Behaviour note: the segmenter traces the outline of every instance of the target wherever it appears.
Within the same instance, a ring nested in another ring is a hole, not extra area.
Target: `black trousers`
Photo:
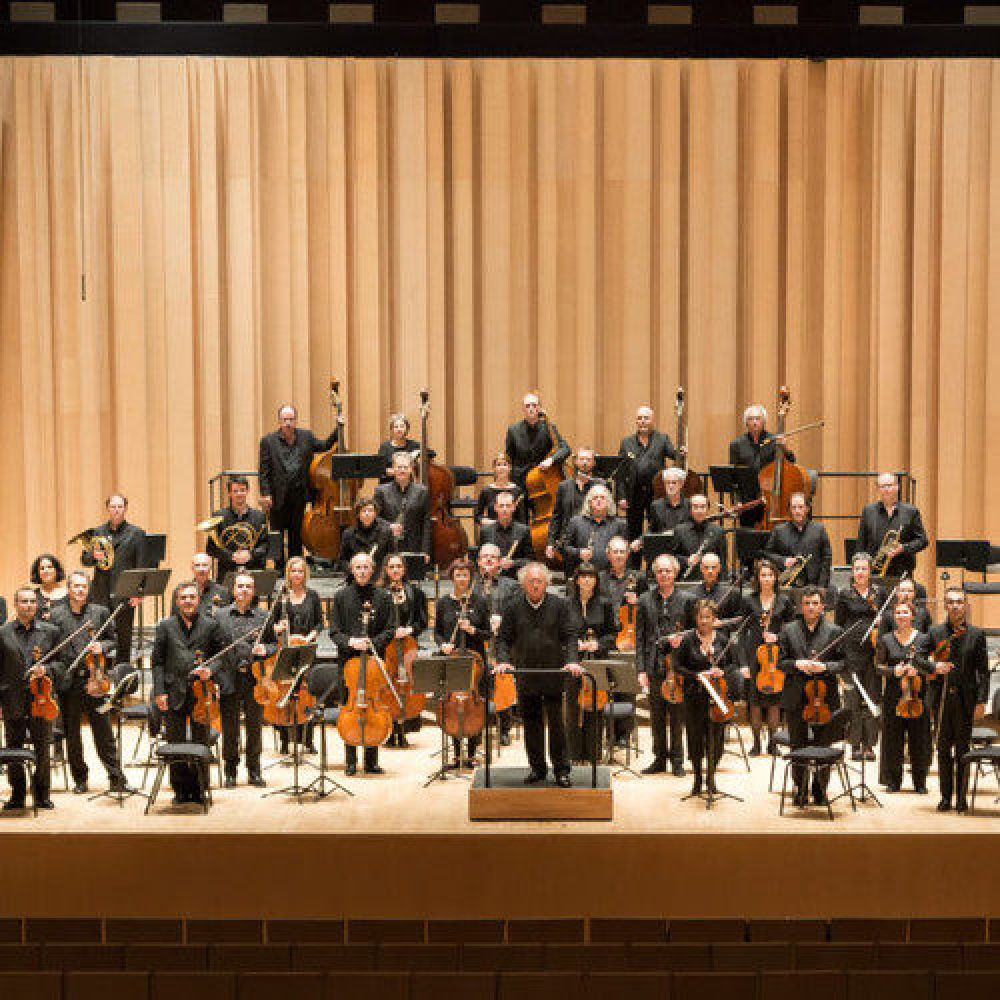
[[[948,690],[940,729],[937,735],[939,785],[942,799],[951,800],[957,791],[957,801],[965,800],[968,778],[968,767],[963,764],[963,756],[969,750],[974,720],[971,712],[966,711],[956,691]]]
[[[713,777],[724,750],[724,725],[711,720],[708,705],[702,701],[686,699],[681,707],[685,707],[685,725],[689,758],[696,775],[701,775],[703,767],[703,762],[710,749],[711,754],[709,777]]]
[[[222,732],[222,752],[226,773],[235,774],[238,766],[240,754],[240,721],[241,709],[246,721],[246,744],[245,751],[247,772],[252,774],[259,773],[262,744],[262,707],[254,698],[255,679],[251,674],[240,671],[235,674],[235,689],[232,693],[220,696],[220,709]]]
[[[116,647],[115,660],[116,664],[130,662],[132,655],[132,646],[135,608],[128,606],[119,613],[114,624],[116,632]],[[114,602],[114,609],[122,602]]]
[[[36,756],[33,791],[36,801],[48,799],[51,785],[49,752],[52,726],[47,720],[28,716],[14,719],[5,719],[6,747],[19,749],[25,746],[26,741],[30,740]],[[8,779],[11,790],[11,801],[15,803],[24,803],[26,793],[26,780],[24,768],[20,765],[13,765],[8,768]]]
[[[665,762],[669,759],[673,765],[682,765],[684,757],[683,734],[685,723],[685,702],[677,704],[667,702],[661,695],[662,677],[650,675],[650,689],[648,694],[654,759],[660,762]]]
[[[548,731],[549,754],[555,774],[569,774],[570,768],[566,734],[563,721],[563,696],[559,694],[526,694],[519,692],[519,702],[524,728],[525,743],[530,768],[538,774],[546,774],[545,745],[546,726]]]
[[[930,721],[927,709],[917,719],[905,719],[896,715],[895,704],[886,704],[883,709],[883,740],[882,751],[883,763],[881,771],[886,783],[899,787],[902,783],[904,759],[904,744],[908,744],[909,757],[914,788],[925,787],[931,754]]]
[[[69,767],[75,783],[87,782],[89,771],[83,753],[82,730],[83,718],[87,719],[98,756],[113,784],[124,781],[124,775],[118,766],[115,743],[109,713],[100,713],[96,710],[102,703],[75,686],[64,692],[60,699]]]
[[[832,732],[829,725],[812,727],[802,718],[802,709],[798,708],[786,713],[790,745],[791,749],[798,749],[809,746],[830,746],[832,742]],[[825,794],[829,782],[830,770],[826,768],[818,773],[813,785],[814,794]],[[793,780],[797,790],[803,793],[807,791],[804,786],[807,774],[807,768],[796,764],[792,769]]]
[[[190,714],[194,704],[194,696],[188,691],[185,702],[179,709],[169,708],[163,716],[163,726],[167,742],[172,743],[189,742],[188,728],[190,725],[190,741],[209,745],[209,727],[194,721]],[[170,765],[170,784],[175,794],[182,797],[195,797],[199,791],[198,779],[193,766],[185,763],[178,763]],[[208,788],[209,778],[207,765],[194,765],[202,768],[202,782]]]
[[[378,765],[378,747],[366,747],[364,750],[364,768],[368,770]],[[345,744],[345,763],[349,766],[357,766],[357,747],[350,744]]]
[[[271,509],[269,520],[271,530],[281,533],[283,541],[283,551],[280,565],[282,569],[287,559],[297,556],[301,556],[303,552],[303,546],[301,533],[302,521],[306,505],[306,496],[297,494],[285,498],[284,504],[279,508],[275,507]]]
[[[637,487],[633,493],[628,497],[628,504],[626,521],[628,538],[629,543],[641,537],[643,533],[646,515],[653,501],[652,489]],[[641,565],[642,552],[629,552],[629,564],[633,569]]]

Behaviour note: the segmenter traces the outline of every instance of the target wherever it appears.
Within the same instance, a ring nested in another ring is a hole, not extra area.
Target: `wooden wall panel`
[[[796,442],[805,463],[832,470],[910,467],[929,525],[947,537],[1000,534],[995,496],[1000,470],[990,436],[1000,405],[987,388],[1000,372],[997,342],[1000,196],[1000,61],[967,61],[327,60],[6,58],[0,64],[0,415],[10,436],[0,494],[7,541],[0,552],[0,585],[8,594],[43,547],[66,553],[66,537],[100,517],[102,497],[112,489],[128,492],[135,521],[170,535],[170,563],[183,569],[197,543],[192,524],[207,512],[207,478],[222,468],[254,467],[258,435],[272,426],[278,403],[296,401],[305,425],[329,427],[328,379],[340,376],[354,448],[373,449],[396,408],[416,416],[417,389],[432,388],[432,442],[446,460],[485,468],[527,389],[537,388],[569,441],[613,452],[640,402],[653,402],[660,426],[673,432],[672,401],[678,383],[689,389],[691,459],[698,468],[722,461],[748,401],[772,405],[782,381],[794,392],[793,424],[824,416],[827,427]],[[817,502],[822,514],[853,513],[872,493],[868,482],[827,481]],[[853,525],[832,526],[837,555]]]

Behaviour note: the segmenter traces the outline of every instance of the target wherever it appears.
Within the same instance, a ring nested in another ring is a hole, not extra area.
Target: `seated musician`
[[[109,670],[114,661],[115,632],[112,624],[96,639],[86,631],[73,638],[60,655],[65,668],[59,684],[59,698],[74,794],[85,794],[88,790],[89,770],[83,753],[82,721],[86,717],[97,754],[108,775],[112,792],[126,790],[126,778],[117,761],[116,748],[109,715],[104,707],[105,699],[88,692],[89,673],[83,661],[83,653],[102,655]],[[98,633],[110,617],[107,609],[90,601],[90,580],[85,572],[77,571],[70,574],[68,600],[52,609],[50,621],[59,631],[59,642],[66,640],[86,622],[92,623],[94,633]],[[68,668],[79,659],[79,663],[71,672]]]
[[[691,600],[675,586],[679,565],[675,557],[668,554],[661,554],[654,559],[652,566],[656,587],[641,595],[637,620],[637,668],[640,685],[649,698],[653,759],[642,774],[664,773],[669,759],[674,776],[684,776],[683,749],[684,701],[670,702],[665,699],[662,690],[666,675],[667,657],[673,655],[678,647],[690,616]]]
[[[48,621],[55,606],[66,603],[68,596],[68,587],[64,568],[58,557],[50,553],[43,553],[35,558],[30,569],[29,580],[35,587],[38,600],[38,614],[41,620]]]
[[[376,501],[371,497],[364,496],[358,498],[354,507],[355,523],[343,532],[340,543],[339,561],[346,568],[355,554],[366,551],[374,560],[377,572],[381,571],[385,558],[394,548],[394,538],[391,525],[378,515]]]
[[[567,573],[575,573],[576,568],[582,564],[592,565],[598,572],[608,567],[606,551],[608,543],[613,537],[624,535],[628,528],[619,517],[611,515],[612,501],[609,489],[602,482],[590,488],[580,514],[572,518],[567,528],[563,544],[564,565]]]
[[[194,580],[187,580],[175,587],[174,612],[156,625],[151,659],[154,699],[157,707],[164,717],[165,739],[171,743],[188,743],[188,728],[191,741],[209,744],[210,724],[197,722],[192,716],[195,700],[191,685],[193,680],[214,681],[224,666],[221,660],[209,667],[195,667],[196,654],[200,653],[206,661],[226,646],[224,630],[216,618],[199,609],[200,596],[198,586]],[[174,804],[202,803],[198,780],[188,764],[175,762],[170,769],[170,782],[174,792]],[[208,786],[207,767],[201,780]]]
[[[561,548],[573,517],[580,513],[590,489],[603,481],[592,476],[595,463],[595,451],[590,448],[579,448],[574,459],[574,475],[560,482],[556,492],[554,509],[549,523],[548,540],[545,553],[547,559],[553,559]],[[566,572],[571,574],[572,569],[567,568]]]
[[[426,596],[421,588],[406,579],[406,565],[402,555],[395,553],[388,556],[385,563],[382,585],[391,598],[390,619],[393,640],[410,637],[418,641],[428,625],[428,613]],[[393,725],[393,729],[386,746],[402,748],[408,745],[405,735],[404,719],[396,719]],[[419,718],[413,720],[414,729],[419,729],[420,722]]]
[[[928,546],[928,538],[918,509],[913,505],[899,502],[900,487],[898,479],[892,473],[883,473],[878,476],[877,485],[879,500],[864,507],[860,517],[858,536],[858,547],[874,557],[878,554],[886,535],[890,530],[898,533],[897,541],[888,550],[888,561],[880,575],[899,578],[905,571],[913,575],[916,565],[916,555]]]
[[[879,639],[875,657],[878,670],[885,678],[882,700],[883,737],[881,752],[883,757],[881,770],[885,778],[887,793],[899,792],[902,784],[905,742],[909,748],[909,759],[914,791],[918,794],[927,794],[926,779],[931,757],[930,714],[926,707],[929,674],[933,673],[933,666],[929,658],[929,637],[914,628],[912,607],[907,602],[899,602],[894,609],[894,628]],[[903,685],[909,685],[915,702],[911,701],[912,718],[903,707],[903,715],[897,714],[897,708],[903,697]],[[915,684],[920,691],[912,690]]]
[[[43,657],[58,644],[59,635],[57,627],[38,619],[38,596],[32,587],[19,587],[13,595],[14,617],[0,628],[0,709],[4,718],[5,747],[21,749],[29,740],[36,757],[33,779],[33,799],[37,809],[54,809],[50,796],[50,747],[53,725],[47,719],[31,715],[32,701],[30,680],[47,675],[55,682],[59,680],[60,664],[53,659],[43,664],[36,664],[36,649],[39,657]],[[3,807],[4,812],[25,808],[26,780],[24,768],[18,763],[8,767],[10,797]]]
[[[240,750],[240,716],[242,711],[245,721],[245,759],[249,785],[264,788],[261,765],[263,707],[254,698],[255,679],[252,665],[274,655],[280,649],[270,625],[254,639],[236,646],[230,653],[226,668],[219,673],[221,723],[222,727],[222,753],[225,774],[224,783],[227,788],[236,787]],[[233,581],[233,603],[217,612],[216,617],[224,630],[226,646],[268,624],[269,612],[255,606],[254,579],[249,573],[238,572]]]
[[[722,582],[721,576],[723,565],[716,552],[706,552],[700,561],[701,579],[697,587],[691,592],[693,601],[704,599],[711,600],[716,607],[719,619],[729,619],[745,613],[741,590],[738,584],[727,584]],[[692,619],[689,623],[693,628],[694,624]]]
[[[500,493],[508,493],[514,498],[514,518],[527,524],[529,520],[528,507],[523,489],[512,480],[510,458],[503,452],[499,452],[492,461],[493,481],[482,488],[479,493],[474,517],[475,523],[481,527],[497,518],[496,507],[496,500]]]
[[[510,460],[514,482],[525,490],[525,478],[528,472],[535,468],[544,470],[563,462],[570,456],[570,448],[556,430],[555,450],[549,454],[552,449],[552,431],[548,420],[541,417],[539,394],[531,392],[525,395],[522,401],[523,419],[509,426],[506,433],[504,451]]]
[[[771,434],[766,428],[768,414],[766,408],[759,404],[751,404],[745,410],[743,415],[746,432],[731,441],[729,447],[729,464],[749,468],[759,474],[762,468],[775,460],[777,448],[782,446],[786,461],[794,463],[796,455],[785,445],[783,436]],[[760,519],[760,510],[752,509],[741,514],[740,521],[744,526],[751,526]],[[738,497],[741,502],[747,502],[758,498],[760,493],[759,489],[750,494]]]
[[[389,522],[397,552],[424,553],[426,563],[430,561],[432,553],[432,529],[429,508],[429,496],[427,488],[423,484],[413,481],[413,460],[407,452],[397,452],[392,459],[392,481],[376,487],[375,500],[379,515]]]
[[[415,466],[420,458],[420,443],[408,437],[411,425],[410,421],[404,413],[393,413],[389,419],[389,438],[381,443],[376,454],[383,459],[386,471],[379,480],[382,484],[391,482],[393,478],[393,460],[396,454],[401,453],[409,454]],[[433,459],[437,453],[433,450],[428,448],[428,458]]]
[[[750,596],[744,598],[743,613],[751,617],[740,636],[739,649],[742,676],[747,681],[746,689],[753,740],[750,756],[759,756],[761,752],[761,733],[766,718],[769,741],[766,753],[774,753],[772,742],[781,722],[780,692],[761,691],[757,683],[761,668],[757,652],[766,644],[776,644],[782,627],[794,619],[796,613],[793,602],[780,588],[777,571],[773,563],[766,559],[759,559],[754,564]]]
[[[613,612],[617,616],[623,602],[638,605],[639,597],[649,588],[644,574],[629,569],[628,564],[629,545],[621,535],[612,537],[608,542],[605,551],[607,562],[606,568],[600,571],[600,592],[611,600]]]
[[[678,458],[679,454],[668,434],[654,429],[655,413],[650,405],[641,405],[636,412],[636,432],[621,439],[618,455],[630,463],[626,473],[626,485],[628,537],[630,541],[641,540],[645,519],[653,501],[653,484],[655,476],[663,469],[666,461]]]
[[[806,684],[811,681],[822,681],[825,688],[825,703],[833,714],[841,707],[837,677],[843,670],[842,652],[839,645],[830,645],[841,636],[841,628],[824,620],[823,593],[818,587],[806,586],[801,593],[800,616],[782,627],[779,637],[780,653],[779,668],[785,676],[781,705],[785,713],[791,749],[809,746],[829,746],[834,734],[829,724],[811,725],[803,715],[807,707]],[[809,789],[806,784],[806,767],[797,766],[792,770],[796,790],[795,803],[800,806],[808,805]],[[816,775],[812,790],[813,800],[818,804],[825,804],[829,769]]]
[[[486,645],[491,636],[490,623],[490,608],[486,598],[472,591],[473,565],[466,559],[454,560],[448,570],[448,575],[453,585],[453,593],[443,595],[436,601],[434,637],[440,653],[446,655],[467,650],[477,654],[482,658],[484,666],[478,689],[480,696],[487,697],[488,683],[485,668],[487,662]],[[467,737],[464,758],[460,739],[452,737],[454,761],[448,765],[449,769],[457,769],[463,760],[468,768],[474,768],[481,736]]]
[[[765,545],[764,555],[783,571],[791,571],[798,561],[806,560],[795,580],[795,586],[814,585],[825,589],[829,586],[832,563],[832,549],[826,527],[818,522],[811,520],[807,501],[803,493],[793,493],[789,500],[790,520],[777,525],[771,532]]]
[[[207,553],[216,559],[216,581],[221,583],[228,573],[241,569],[255,570],[264,569],[268,550],[267,519],[263,511],[251,507],[248,502],[249,484],[247,477],[239,475],[229,477],[227,486],[230,503],[212,516],[221,516],[222,521],[208,539],[206,546]],[[231,550],[218,543],[215,538],[223,539],[224,531],[236,524],[247,525],[248,533],[256,538],[252,548],[242,547]]]
[[[509,493],[499,493],[495,500],[496,519],[483,525],[480,532],[480,544],[492,543],[496,545],[501,553],[500,564],[501,572],[514,580],[522,567],[532,558],[531,537],[528,525],[514,519],[514,496]]]
[[[212,566],[211,559],[207,553],[199,552],[192,557],[191,566],[191,580],[196,586],[198,593],[198,608],[201,613],[212,614],[220,608],[230,602],[230,596],[223,586],[212,579]],[[177,585],[171,596],[171,608],[176,611],[177,605],[177,597],[181,585]]]
[[[686,479],[686,471],[675,466],[664,469],[665,497],[655,500],[651,506],[648,529],[650,533],[659,533],[675,529],[678,525],[691,520],[690,503],[682,494],[682,489]]]
[[[681,579],[696,577],[696,569],[705,554],[714,553],[719,559],[722,573],[727,572],[727,553],[726,536],[722,528],[717,524],[708,520],[708,500],[704,495],[698,494],[690,498],[691,519],[678,525],[675,529],[675,540],[679,562],[684,568]]]
[[[382,658],[393,635],[391,601],[386,591],[373,584],[374,562],[366,553],[358,553],[351,560],[349,578],[334,596],[330,628],[330,637],[336,646],[341,667],[365,650],[372,649]],[[365,747],[364,752],[364,771],[371,774],[382,774],[385,770],[378,764],[378,747]],[[345,749],[346,774],[351,777],[357,773],[357,747],[348,744]],[[367,602],[372,606],[372,616],[366,637],[362,621],[362,609]]]

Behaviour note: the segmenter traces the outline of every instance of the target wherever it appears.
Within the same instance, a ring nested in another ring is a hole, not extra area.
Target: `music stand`
[[[735,545],[738,562],[741,568],[752,567],[758,558],[763,558],[767,541],[770,536],[769,532],[737,527],[735,534]],[[774,567],[778,573],[778,567]]]
[[[250,575],[254,582],[254,591],[255,599],[262,599],[268,600],[273,594],[277,583],[282,574],[276,569],[239,569],[227,572],[222,582],[222,586],[228,593],[232,595],[234,579],[238,575]]]
[[[736,465],[719,465],[709,467],[709,473],[712,484],[713,491],[720,496],[729,496],[742,502],[753,500],[760,496],[760,491],[758,475],[754,469],[748,466]]]
[[[882,803],[866,781],[866,756],[867,750],[863,749],[861,756],[859,774],[860,782],[850,784],[848,789],[840,793],[830,800],[831,805],[840,798],[847,796],[854,801],[863,803],[871,801],[883,809]],[[876,722],[880,714],[877,707],[866,690],[862,686],[860,678],[857,673],[851,670],[845,671],[858,692],[858,699],[861,704],[863,712],[868,712]]]
[[[133,669],[124,675],[108,694],[105,707],[97,708],[98,713],[116,712],[116,761],[119,772],[122,776],[122,783],[117,789],[111,788],[89,797],[88,802],[107,797],[117,802],[122,809],[126,800],[133,796],[141,796],[148,800],[150,796],[142,790],[129,786],[125,778],[122,754],[122,709],[125,698],[139,691],[140,669]]]
[[[141,666],[142,637],[144,626],[144,599],[150,597],[162,599],[172,570],[168,569],[147,569],[124,570],[118,578],[113,599],[122,601],[139,597],[138,612],[138,626],[135,630],[135,654],[129,651],[128,662],[139,662],[139,697],[144,698],[144,673]],[[116,661],[120,657],[121,651],[116,650]]]
[[[660,554],[674,554],[676,550],[676,542],[675,533],[673,529],[658,533],[645,533],[642,537],[642,556],[648,568]]]
[[[428,564],[424,554],[420,552],[402,552],[398,554],[402,557],[404,563],[407,580],[413,583],[423,582],[426,578],[426,572]]]
[[[325,798],[335,790],[343,791],[350,797],[354,797],[354,792],[327,775],[327,745],[326,726],[323,717],[328,703],[334,696],[342,681],[339,671],[334,670],[335,677],[325,690],[316,696],[316,710],[320,717],[320,733],[321,747],[319,773],[317,777],[303,789],[303,794],[312,793],[319,799]]]
[[[616,655],[612,654],[606,662],[610,700],[613,705],[615,695],[624,695],[633,699],[633,705],[637,696],[641,691],[635,665],[635,653],[624,652]],[[612,778],[626,772],[638,778],[642,775],[631,767],[632,739],[626,739],[626,763],[613,773]],[[617,763],[614,754],[615,747],[614,734],[614,716],[612,711],[609,718],[608,735],[608,748],[606,763],[613,765]],[[638,725],[638,718],[633,716],[633,725]]]
[[[160,533],[146,533],[143,548],[143,562],[146,563],[148,568],[159,568],[159,564],[165,559],[166,547],[166,534]]]
[[[381,479],[385,471],[386,466],[383,458],[376,454],[366,454],[344,453],[337,452],[330,455],[331,465],[331,478],[335,480],[350,480]]]
[[[290,716],[292,720],[297,718],[301,690],[315,661],[317,645],[313,644],[285,647],[280,650],[271,677],[275,682],[290,681],[289,691],[282,699],[291,709]],[[300,803],[301,796],[306,791],[306,787],[299,784],[299,772],[301,765],[301,742],[296,737],[297,722],[292,721],[289,725],[292,730],[292,751],[293,781],[291,785],[263,793],[264,798],[279,794],[293,794]]]
[[[413,692],[426,694],[436,698],[441,708],[441,765],[423,782],[425,788],[436,780],[445,780],[450,777],[472,778],[462,773],[462,766],[464,762],[461,738],[459,742],[459,767],[454,775],[447,768],[448,750],[448,737],[443,726],[443,706],[448,694],[459,691],[467,691],[471,688],[477,659],[473,654],[418,657],[413,663]]]

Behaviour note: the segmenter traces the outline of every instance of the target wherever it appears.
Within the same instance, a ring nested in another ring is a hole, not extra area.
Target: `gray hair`
[[[610,490],[603,484],[599,483],[590,487],[584,502],[582,509],[582,513],[586,516],[591,516],[591,509],[592,499],[599,494],[605,496],[608,503],[609,509],[613,506],[613,501]]]
[[[751,404],[744,409],[743,418],[744,424],[752,417],[761,416],[766,423],[768,417],[768,413],[766,408],[761,404]]]

